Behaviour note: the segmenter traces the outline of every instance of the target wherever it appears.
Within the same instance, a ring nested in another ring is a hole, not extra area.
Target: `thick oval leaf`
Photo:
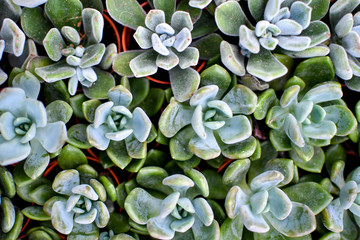
[[[98,68],[94,68],[95,72],[96,72],[97,78],[96,82],[93,83],[91,87],[87,87],[83,86],[84,93],[88,98],[93,99],[106,99],[108,96],[108,91],[115,86],[115,80],[112,74],[109,73]]]
[[[195,70],[191,68],[182,69],[178,67],[174,67],[176,68],[171,69],[169,74],[170,78],[171,86],[172,91],[176,100],[180,102],[183,102],[189,99],[194,93],[198,87],[200,83],[200,77],[199,73]]]
[[[327,192],[322,186],[317,183],[313,182],[305,182],[303,183],[299,183],[295,185],[288,187],[282,190],[289,196],[289,198],[294,202],[302,203],[308,206],[316,215],[326,208],[325,207],[329,205],[333,198],[330,193]]]
[[[225,41],[222,41],[220,45],[220,54],[222,63],[233,73],[239,76],[241,76],[245,75],[245,73],[244,56],[241,55],[239,47],[236,46],[229,43]]]
[[[255,111],[257,101],[257,97],[256,95],[252,90],[245,86],[240,84],[236,84],[223,98],[222,101],[223,101],[228,104],[234,114],[242,114],[249,115]]]
[[[357,124],[356,119],[352,112],[347,108],[343,106],[337,105],[331,105],[333,106],[323,107],[326,112],[325,120],[329,120],[334,122],[337,128],[337,130],[336,135],[341,136],[345,136],[349,134],[356,128]]]
[[[136,188],[131,191],[125,201],[125,207],[126,211],[132,220],[139,224],[145,224],[152,218],[157,216],[160,214],[161,200],[154,197],[141,188]]]
[[[42,9],[40,8],[24,8],[22,12],[21,19],[21,24],[22,28],[28,37],[32,38],[36,43],[42,44],[43,40],[48,32],[52,27],[52,25],[47,18],[44,17],[44,13]],[[35,24],[37,23],[42,23],[40,24]]]
[[[271,81],[277,78],[284,76],[288,71],[288,69],[278,60],[274,57],[270,51],[263,49],[262,48],[258,54],[253,54],[251,55],[247,66],[246,69],[249,73],[267,82]]]
[[[216,8],[215,13],[215,20],[219,29],[224,33],[224,34],[232,36],[238,36],[239,34],[239,29],[241,25],[244,25],[248,23],[248,20],[241,7],[237,2],[233,1],[229,1],[222,4]],[[231,21],[228,20],[231,19]]]
[[[59,0],[48,0],[45,5],[45,12],[46,14],[49,18],[52,23],[59,29],[60,29],[65,26],[69,26],[79,30],[81,25],[81,19],[82,3],[78,0],[65,0],[67,1]]]
[[[121,24],[130,28],[135,29],[139,26],[144,26],[145,28],[145,15],[146,17],[145,11],[144,11],[136,0],[106,0],[106,9],[108,9],[110,16],[115,20]]]
[[[31,219],[38,221],[48,221],[52,218],[44,212],[42,207],[36,206],[30,206],[23,209],[22,212],[25,216]]]
[[[293,206],[289,216],[283,220],[279,220],[275,217],[270,212],[265,214],[266,218],[270,221],[273,227],[281,233],[289,237],[299,237],[304,236],[314,231],[316,227],[316,222],[315,215],[310,208],[305,205],[300,203],[292,202]]]

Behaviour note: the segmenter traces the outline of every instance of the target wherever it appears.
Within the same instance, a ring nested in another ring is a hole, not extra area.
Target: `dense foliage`
[[[231,240],[285,239],[358,240],[360,236],[360,0],[68,0],[0,0],[0,239],[86,240],[138,240],[142,239]]]

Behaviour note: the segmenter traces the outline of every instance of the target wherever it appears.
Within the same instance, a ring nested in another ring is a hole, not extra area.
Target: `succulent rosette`
[[[61,148],[67,139],[67,130],[64,122],[60,121],[48,122],[48,114],[42,102],[36,100],[38,92],[33,93],[35,98],[27,97],[26,92],[20,88],[4,88],[0,94],[0,146],[0,164],[4,166],[19,162],[26,159],[24,167],[26,174],[32,178],[40,176],[47,166],[50,160],[50,153],[55,153]]]
[[[183,102],[189,99],[198,87],[200,82],[200,76],[198,72],[190,67],[197,65],[200,56],[199,51],[196,47],[190,46],[193,38],[192,33],[194,29],[194,23],[200,16],[192,17],[187,11],[176,10],[176,1],[172,0],[168,1],[158,0],[154,1],[155,9],[151,9],[146,15],[143,9],[126,1],[122,3],[118,0],[110,0],[106,2],[108,7],[120,4],[124,4],[131,8],[137,13],[132,20],[124,16],[125,12],[120,9],[113,9],[109,11],[110,15],[117,21],[123,25],[135,29],[134,38],[142,50],[132,50],[120,53],[114,61],[113,66],[114,71],[120,75],[131,77],[143,77],[152,75],[158,72],[159,68],[168,71],[172,91],[175,98],[178,102]],[[129,66],[124,66],[124,62],[129,62]],[[205,34],[198,35],[199,38]],[[208,29],[203,31],[207,33]]]
[[[227,169],[223,176],[223,180],[224,184],[232,186],[227,195],[225,201],[225,207],[228,218],[221,227],[221,231],[222,237],[234,239],[241,239],[243,226],[255,233],[265,233],[276,230],[287,237],[300,237],[306,235],[315,230],[316,224],[315,215],[309,207],[301,203],[291,201],[287,194],[279,188],[283,185],[284,175],[280,172],[276,170],[269,170],[265,171],[251,179],[249,184],[246,183],[246,175],[250,166],[250,159],[238,160],[232,163]]]
[[[73,231],[74,224],[85,225],[91,225],[93,222],[99,228],[103,228],[109,223],[110,215],[107,205],[105,203],[107,196],[106,190],[102,183],[95,179],[90,179],[89,184],[80,182],[82,182],[79,171],[70,169],[71,170],[64,170],[57,174],[52,184],[52,187],[55,192],[63,196],[56,196],[49,199],[44,205],[44,212],[51,216],[51,221],[54,228],[62,234],[69,234]]]
[[[157,55],[155,60],[156,66],[166,70],[170,70],[178,65],[181,69],[185,69],[198,63],[199,55],[199,51],[193,47],[189,47],[192,41],[191,31],[193,30],[193,26],[190,15],[189,13],[182,11],[175,11],[171,17],[171,24],[166,23],[165,14],[162,10],[153,9],[146,15],[145,24],[147,28],[139,26],[134,34],[134,37],[136,41],[142,49],[152,49],[153,51],[144,53],[136,57],[130,61],[130,67],[136,77],[141,77],[151,75],[155,73],[158,69],[154,69],[153,72],[147,72],[148,69],[144,69],[140,62],[147,56]]]
[[[209,85],[198,89],[190,99],[189,104],[182,104],[173,99],[163,112],[159,120],[159,128],[163,135],[170,138],[170,151],[173,158],[177,160],[189,160],[194,154],[199,157],[206,160],[212,159],[218,157],[221,153],[226,157],[233,158],[250,156],[255,151],[255,140],[252,136],[252,127],[250,122],[246,115],[251,114],[255,109],[257,100],[257,96],[248,88],[242,85],[235,85],[221,100],[218,96],[219,87],[216,85]]]
[[[284,92],[280,99],[280,102],[271,108],[267,114],[266,119],[266,124],[272,129],[270,132],[270,139],[276,150],[281,151],[287,151],[294,149],[296,154],[305,161],[309,161],[314,156],[314,146],[326,146],[330,144],[330,140],[335,136],[345,136],[351,133],[358,126],[355,117],[349,109],[339,101],[343,95],[340,84],[336,82],[324,82],[315,86],[302,95],[299,94],[301,89],[299,85],[289,86]]]
[[[306,58],[318,56],[326,56],[329,52],[329,48],[320,44],[329,39],[330,35],[330,31],[327,25],[319,20],[325,15],[328,8],[326,1],[322,1],[317,7],[317,12],[314,11],[312,1],[305,2],[301,1],[286,1],[270,0],[262,4],[249,0],[248,7],[252,16],[256,21],[254,27],[244,12],[240,4],[235,1],[227,1],[216,8],[215,13],[215,18],[218,28],[226,35],[239,37],[239,47],[223,40],[220,47],[221,59],[223,63],[230,71],[239,76],[244,76],[246,72],[267,82],[283,76],[289,71],[273,54],[273,51],[277,50],[292,57],[301,58]],[[234,21],[228,21],[229,16],[235,19]],[[245,68],[245,57],[249,58]]]
[[[63,26],[60,33],[58,28],[51,28],[42,41],[49,58],[56,63],[41,67],[35,69],[36,74],[42,78],[45,82],[52,83],[64,79],[69,79],[68,84],[68,90],[71,96],[76,94],[79,83],[86,89],[93,87],[99,78],[110,78],[115,86],[115,82],[111,74],[106,73],[99,68],[108,69],[111,65],[111,52],[117,52],[115,44],[110,45],[106,49],[105,44],[101,43],[103,32],[104,21],[100,12],[94,9],[88,8],[82,9],[82,21],[84,25],[84,29],[86,36],[86,40],[82,42],[81,36],[76,28],[69,26]],[[103,84],[99,80],[98,84]],[[93,96],[86,94],[90,97]]]
[[[335,68],[336,75],[344,80],[346,85],[351,89],[355,91],[360,91],[360,75],[359,68],[360,64],[359,60],[360,56],[360,46],[359,48],[360,38],[359,32],[360,26],[360,12],[355,12],[360,3],[360,1],[346,0],[342,0],[331,6],[329,13],[331,26],[333,29],[332,42],[330,45],[330,56]]]
[[[214,218],[214,214],[210,205],[205,198],[209,193],[208,185],[205,176],[198,171],[193,169],[186,170],[187,176],[181,174],[167,175],[166,171],[157,167],[148,167],[140,170],[137,181],[145,187],[151,187],[151,183],[144,181],[149,179],[154,174],[158,175],[157,182],[161,187],[161,189],[167,196],[163,199],[153,196],[142,188],[136,188],[132,190],[125,200],[125,208],[132,220],[138,224],[142,225],[146,225],[147,230],[152,237],[159,239],[172,239],[175,237],[185,237],[188,239],[219,239],[220,235],[219,226]]]
[[[340,234],[343,239],[354,239],[355,234],[350,233],[358,233],[358,227],[360,224],[360,211],[359,213],[360,203],[359,198],[360,168],[357,168],[351,172],[345,181],[344,177],[345,161],[339,160],[332,163],[331,167],[328,169],[330,173],[330,179],[334,186],[330,182],[327,185],[329,189],[332,187],[337,190],[335,194],[339,196],[331,202],[324,210],[322,213],[322,221],[325,227],[332,232]]]
[[[127,108],[132,101],[132,93],[122,85],[119,85],[111,89],[108,92],[109,101],[98,106],[95,111],[94,123],[88,126],[86,131],[88,140],[90,144],[100,150],[106,150],[110,158],[117,163],[119,167],[124,168],[128,165],[132,158],[144,158],[146,155],[146,142],[152,128],[152,124],[149,118],[141,107],[136,107],[132,112]],[[127,156],[119,161],[114,151],[116,152],[121,151]]]

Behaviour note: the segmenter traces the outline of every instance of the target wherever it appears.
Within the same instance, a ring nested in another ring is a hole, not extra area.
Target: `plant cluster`
[[[143,239],[232,240],[282,239],[357,240],[360,236],[360,0],[175,0],[0,0],[0,239],[89,240],[139,240]]]

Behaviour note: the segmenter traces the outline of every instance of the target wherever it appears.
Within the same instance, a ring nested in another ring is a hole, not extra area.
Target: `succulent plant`
[[[205,197],[209,194],[208,184],[204,176],[198,171],[193,169],[187,170],[187,176],[180,174],[168,175],[163,169],[156,167],[149,167],[147,168],[142,168],[139,173],[140,177],[137,180],[141,182],[144,187],[151,186],[150,182],[145,181],[155,174],[159,176],[157,182],[166,193],[167,196],[163,199],[153,196],[142,188],[136,188],[132,190],[125,200],[125,208],[130,217],[135,223],[146,226],[150,236],[160,239],[171,239],[177,236],[184,236],[188,239],[219,239],[219,226],[214,218],[214,214],[210,205],[203,197],[196,197],[200,194]]]
[[[328,4],[324,0],[316,6],[318,8],[316,14],[312,16],[313,8],[312,1],[305,2],[299,1],[283,1],[271,0],[266,3],[261,4],[253,0],[248,1],[248,7],[253,18],[257,21],[254,28],[246,16],[239,3],[232,1],[225,2],[216,8],[215,13],[215,18],[218,28],[226,35],[239,37],[239,44],[241,52],[237,46],[224,41],[220,45],[221,60],[226,67],[235,74],[242,77],[247,72],[267,82],[271,81],[286,74],[289,70],[271,53],[276,49],[292,57],[297,57],[304,58],[327,55],[329,51],[327,47],[319,44],[325,41],[330,37],[330,31],[326,24],[317,20],[324,16],[323,11],[327,12]],[[244,56],[249,58],[245,69]],[[230,15],[237,20],[231,21],[227,21]]]
[[[29,8],[33,8],[41,5],[47,2],[47,0],[12,0],[13,3],[19,6]]]
[[[15,208],[11,200],[15,195],[16,191],[15,188],[15,184],[11,172],[4,167],[0,167],[0,203],[1,215],[0,220],[1,224],[0,237],[6,239],[17,239],[20,233],[20,229],[22,228],[23,217],[19,210]]]
[[[360,23],[360,12],[351,13],[360,5],[360,1],[354,0],[344,0],[332,5],[329,12],[331,25],[333,30],[332,41],[330,45],[330,56],[335,68],[336,75],[344,80],[347,86],[351,89],[356,91],[360,91],[360,74],[358,66],[360,66],[359,57],[360,59],[359,48],[360,36],[358,31]]]
[[[10,53],[16,55],[14,56],[19,57],[23,52],[24,47],[25,43],[25,35],[17,25],[14,21],[8,18],[5,18],[2,23],[1,29],[0,32],[0,60],[1,60],[4,52]],[[4,83],[8,77],[6,73],[0,68],[0,85]]]
[[[227,1],[233,1],[231,0],[213,0],[215,1],[209,0],[190,0],[189,3],[190,6],[196,8],[203,9],[207,7],[210,3],[214,2],[216,6],[217,6]],[[237,1],[239,0],[235,0]]]
[[[357,186],[360,182],[359,176],[360,172],[360,168],[357,168],[350,173],[345,182],[344,175],[345,161],[339,160],[334,162],[329,170],[331,182],[335,184],[335,185],[338,190],[338,198],[334,199],[326,208],[322,213],[322,220],[325,227],[329,230],[333,232],[340,233],[341,235],[345,234],[342,232],[348,232],[350,227],[350,229],[355,227],[354,223],[351,219],[350,215],[353,215],[355,222],[359,227],[360,223],[360,218],[359,205],[360,203],[358,195],[360,191]],[[352,231],[351,237],[349,238],[346,233],[345,236],[342,236],[344,239],[356,239],[357,231],[356,232]]]
[[[242,85],[237,85],[230,90],[221,100],[218,95],[219,87],[215,85],[208,85],[197,90],[191,98],[187,105],[180,103],[173,98],[163,112],[159,120],[159,128],[163,135],[170,138],[170,150],[172,157],[176,160],[187,160],[191,158],[193,154],[205,160],[216,158],[222,153],[225,157],[234,158],[243,156],[248,157],[254,152],[252,134],[252,127],[250,121],[246,116],[252,113],[255,109],[257,100],[257,96],[249,89]]]
[[[191,33],[193,26],[189,12],[177,11],[172,15],[170,26],[165,20],[165,13],[161,10],[153,9],[146,15],[145,22],[146,28],[139,26],[134,34],[134,37],[136,41],[142,49],[152,49],[152,52],[148,51],[136,57],[130,61],[130,66],[136,78],[151,75],[157,72],[157,67],[159,67],[166,70],[170,70],[178,65],[182,69],[198,64],[199,52],[195,47],[189,47],[192,41]],[[156,67],[151,72],[147,72],[151,69],[144,69],[142,63],[144,59],[155,60]],[[156,58],[150,57],[156,54]]]
[[[284,175],[280,172],[275,170],[271,170],[265,171],[253,178],[248,185],[246,182],[246,174],[250,165],[250,160],[246,159],[244,160],[238,160],[232,163],[227,169],[223,176],[223,182],[227,185],[234,185],[229,191],[225,200],[225,207],[229,220],[225,221],[221,228],[221,233],[224,238],[232,236],[232,239],[241,239],[243,225],[250,231],[258,233],[265,233],[269,231],[270,227],[274,228],[282,234],[288,237],[297,237],[304,236],[315,230],[316,226],[315,215],[309,207],[301,203],[292,202],[288,196],[279,188],[280,184],[284,179]]]
[[[58,233],[52,229],[48,227],[42,226],[38,226],[40,227],[34,227],[27,231],[26,235],[27,235],[29,240],[41,239],[46,240],[61,240],[61,239]]]
[[[100,238],[98,239],[103,240],[134,240],[136,239],[131,236],[127,234],[116,234],[116,236],[112,230],[108,231],[110,232],[104,232],[100,233]]]
[[[47,113],[43,103],[35,99],[38,93],[35,93],[35,98],[27,97],[25,91],[20,88],[4,88],[0,94],[0,126],[1,130],[0,153],[0,163],[3,167],[20,161],[26,159],[24,169],[27,175],[32,178],[40,176],[47,166],[50,160],[50,153],[54,153],[60,149],[67,139],[67,133],[65,124],[61,121],[51,122],[49,124]]]
[[[192,42],[192,37],[191,32],[193,29],[193,24],[192,19],[189,13],[184,11],[174,11],[176,1],[170,0],[168,6],[174,5],[174,8],[164,9],[152,9],[143,17],[143,10],[139,10],[139,16],[135,19],[122,19],[122,14],[115,11],[115,9],[109,11],[110,15],[117,21],[126,26],[136,29],[134,37],[140,48],[145,49],[144,51],[128,51],[124,53],[120,53],[118,57],[127,56],[132,74],[128,76],[142,77],[155,74],[159,68],[163,69],[169,72],[171,86],[175,99],[181,102],[188,100],[199,86],[200,78],[199,74],[190,67],[197,65],[199,58],[199,52],[197,48],[189,46]],[[107,5],[113,4],[117,4],[117,0],[107,1]],[[115,65],[114,67],[115,72],[122,74]],[[155,1],[155,5],[157,4],[162,5],[162,1]]]
[[[311,159],[314,153],[314,146],[325,146],[330,144],[330,140],[335,136],[345,136],[349,134],[356,128],[357,124],[355,117],[349,109],[339,101],[343,95],[340,84],[336,82],[324,82],[315,86],[308,91],[301,97],[299,94],[301,89],[299,85],[292,85],[286,89],[280,99],[280,103],[270,109],[266,117],[266,124],[272,129],[270,132],[270,139],[276,150],[281,151],[287,151],[294,149],[301,159],[307,161]]]
[[[77,170],[71,169],[69,170],[64,170],[57,174],[52,184],[52,187],[55,192],[62,195],[61,197],[56,196],[49,199],[44,205],[44,212],[51,216],[51,220],[52,224],[56,230],[63,234],[67,234],[71,233],[75,223],[82,225],[87,225],[95,223],[98,228],[103,228],[109,223],[110,215],[107,205],[104,203],[107,198],[107,193],[104,185],[95,179],[90,179],[89,184],[81,183],[80,173]]]
[[[102,71],[95,66],[107,69],[112,65],[107,62],[114,56],[109,51],[116,52],[116,45],[110,45],[107,49],[104,44],[100,43],[102,39],[104,22],[103,18],[100,12],[94,9],[88,8],[82,9],[82,22],[83,22],[86,39],[83,43],[80,34],[74,27],[67,26],[61,27],[61,32],[56,28],[52,28],[46,35],[43,41],[43,44],[50,59],[56,63],[41,67],[36,68],[35,71],[42,79],[49,83],[52,83],[64,79],[69,79],[68,88],[70,95],[75,95],[79,83],[86,88],[90,88],[95,85],[98,78],[102,76]],[[110,76],[114,82],[112,75]]]
[[[132,113],[128,108],[132,100],[132,93],[122,85],[119,85],[111,89],[108,92],[109,101],[98,106],[95,111],[94,123],[88,126],[86,130],[89,143],[93,146],[100,150],[104,150],[108,149],[108,154],[110,158],[117,162],[111,153],[113,148],[118,148],[114,151],[119,151],[119,145],[112,146],[114,142],[127,145],[126,146],[122,154],[128,156],[135,158],[144,158],[146,155],[146,142],[151,130],[152,124],[149,118],[144,111],[139,107],[135,108]],[[119,167],[124,168],[128,165],[131,159],[125,163],[118,163]],[[111,145],[109,150],[109,144]]]

